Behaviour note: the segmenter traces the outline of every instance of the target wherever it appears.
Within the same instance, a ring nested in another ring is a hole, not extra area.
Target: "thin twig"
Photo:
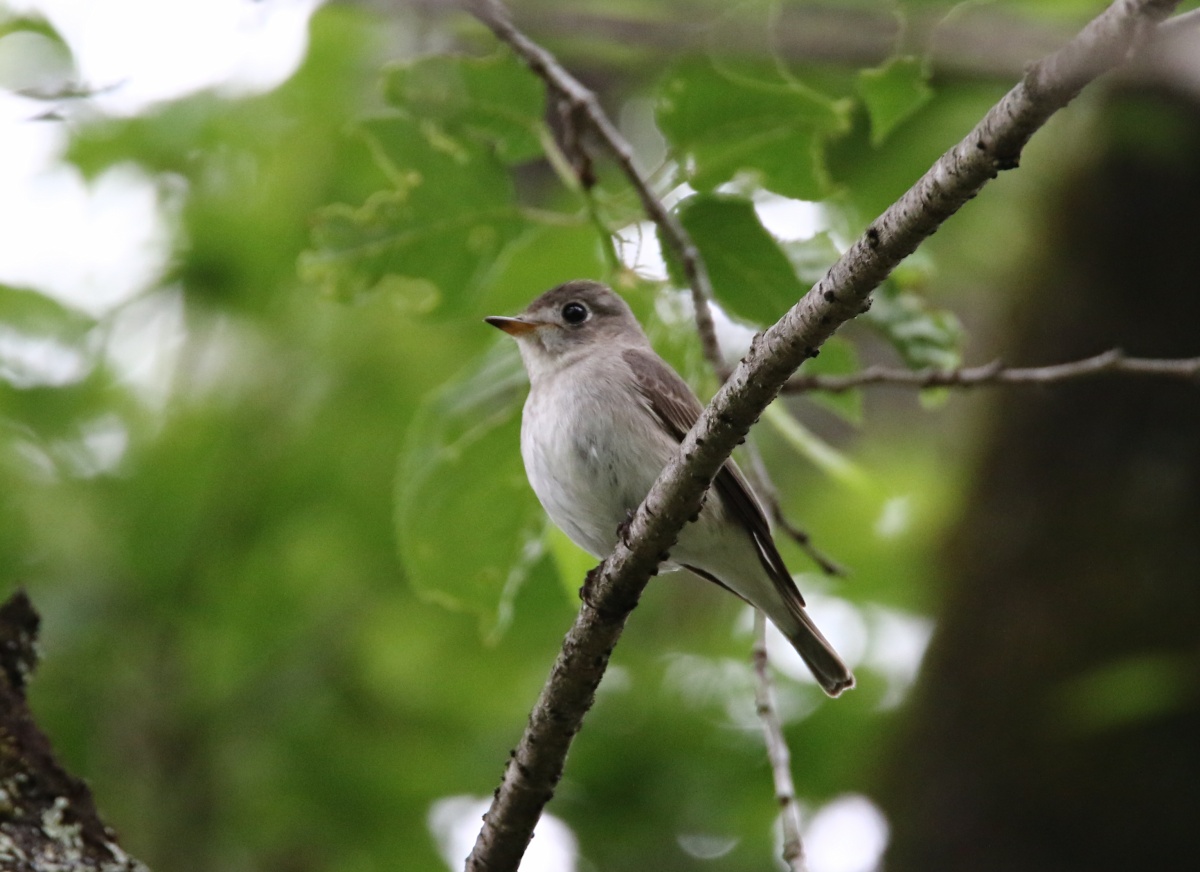
[[[755,675],[755,696],[756,710],[762,725],[767,752],[772,771],[776,798],[780,812],[780,819],[783,836],[782,857],[791,872],[807,872],[806,858],[801,835],[801,822],[791,770],[790,753],[775,704],[772,678],[770,674],[766,642],[766,626],[764,616],[756,610],[752,658]]]
[[[639,196],[646,214],[659,228],[666,243],[679,260],[690,287],[694,306],[696,327],[706,357],[720,381],[724,382],[731,372],[721,353],[710,308],[713,297],[711,282],[701,254],[688,233],[650,188],[649,184],[636,167],[632,148],[605,113],[596,96],[565,69],[549,51],[534,42],[515,26],[507,9],[499,0],[465,0],[467,8],[503,42],[510,46],[569,109],[560,116],[569,130],[569,140],[577,153],[571,157],[575,166],[588,167],[587,161],[581,161],[582,139],[573,124],[585,123],[609,152]]]
[[[514,872],[520,864],[536,823],[562,775],[571,741],[582,725],[623,627],[649,580],[674,545],[684,524],[700,510],[702,498],[721,466],[799,365],[841,326],[864,310],[874,289],[929,236],[1003,169],[1014,169],[1030,137],[1094,78],[1126,61],[1150,36],[1179,0],[1117,0],[1064,47],[1030,66],[1024,78],[998,102],[963,140],[938,159],[907,193],[878,217],[817,285],[776,323],[754,340],[750,350],[713,398],[640,505],[611,554],[588,576],[583,603],[508,764],[466,866],[469,872]]]
[[[748,441],[744,447],[749,462],[756,493],[766,505],[772,520],[777,528],[789,536],[826,575],[834,577],[845,577],[847,574],[844,568],[827,556],[813,544],[811,537],[805,530],[792,523],[784,513],[775,487],[759,451],[753,441]]]
[[[1091,357],[1075,361],[1039,367],[1007,368],[998,360],[983,365],[945,370],[932,369],[912,370],[875,366],[847,375],[796,374],[785,384],[783,390],[789,393],[820,391],[838,393],[861,387],[880,385],[923,389],[945,387],[962,388],[997,385],[1048,384],[1110,373],[1177,378],[1187,380],[1200,380],[1200,357],[1183,359],[1153,359],[1128,357],[1120,349],[1112,349]]]

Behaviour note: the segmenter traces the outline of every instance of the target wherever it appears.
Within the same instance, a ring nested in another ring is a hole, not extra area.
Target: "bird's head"
[[[628,303],[606,286],[592,280],[573,280],[540,295],[517,317],[492,316],[483,320],[514,337],[517,341],[527,370],[533,380],[543,373],[553,374],[598,349],[649,344]]]

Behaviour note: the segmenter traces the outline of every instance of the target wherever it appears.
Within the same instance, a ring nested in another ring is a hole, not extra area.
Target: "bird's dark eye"
[[[568,324],[575,325],[581,324],[588,318],[589,314],[588,310],[582,303],[576,302],[569,302],[562,308],[561,313],[563,318]]]

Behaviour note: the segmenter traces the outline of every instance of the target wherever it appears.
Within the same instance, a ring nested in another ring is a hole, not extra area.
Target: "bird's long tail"
[[[785,632],[789,640],[826,693],[832,697],[837,697],[845,690],[855,686],[855,677],[802,608],[795,615],[799,620],[799,629],[790,633]]]
[[[855,686],[854,676],[813,622],[805,609],[803,600],[788,575],[788,587],[777,585],[774,592],[780,595],[762,603],[762,607],[709,572],[689,564],[681,564],[698,576],[716,584],[764,612],[781,631],[800,655],[820,685],[829,696],[836,697],[846,690]]]

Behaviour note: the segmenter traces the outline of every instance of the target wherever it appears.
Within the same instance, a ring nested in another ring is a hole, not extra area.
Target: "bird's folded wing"
[[[727,512],[745,528],[755,544],[760,561],[787,603],[795,609],[803,608],[804,602],[773,540],[765,513],[736,464],[730,458],[714,478],[714,487]],[[640,349],[625,349],[623,358],[632,371],[638,390],[654,414],[677,441],[681,441],[698,419],[703,408],[690,388],[678,374],[652,352]]]

